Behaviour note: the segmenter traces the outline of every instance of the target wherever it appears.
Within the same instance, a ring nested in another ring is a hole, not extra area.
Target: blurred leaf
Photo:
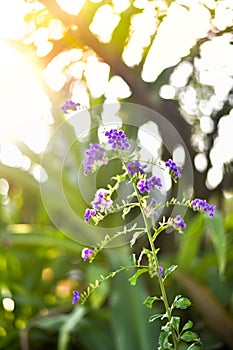
[[[126,283],[129,276],[128,272],[124,271],[112,280],[112,292],[110,296],[111,320],[115,337],[115,350],[134,350],[151,349],[158,344],[156,344],[156,339],[158,339],[159,327],[149,324],[148,320],[150,315],[149,310],[143,303],[146,291],[142,283],[138,282],[133,288],[130,284]],[[115,268],[120,265],[130,265],[129,250],[127,246],[110,252],[109,259],[112,264],[112,268]]]
[[[223,341],[227,344],[232,348],[233,321],[232,317],[228,314],[223,306],[219,302],[213,294],[210,289],[198,282],[193,279],[188,275],[184,273],[177,272],[175,276],[179,283],[186,289],[189,294],[192,301],[199,311],[204,318],[206,322],[216,333],[222,337]]]
[[[93,294],[91,294],[89,298],[90,300],[91,305],[95,308],[101,307],[101,306],[106,299],[110,291],[110,284],[108,280],[101,284],[100,284]],[[107,268],[95,262],[95,263],[88,266],[87,271],[87,281],[91,283],[92,283],[97,280],[98,280],[101,275],[105,276],[109,272]]]
[[[81,320],[84,316],[86,312],[85,308],[81,306],[77,305],[67,319],[63,324],[60,329],[58,339],[58,350],[64,350],[68,349],[70,334],[76,326]]]
[[[202,215],[196,215],[190,222],[184,232],[180,241],[180,248],[178,254],[178,265],[184,270],[188,270],[192,265],[198,253],[200,245],[204,230],[204,220]]]
[[[216,213],[214,217],[213,218],[207,217],[205,218],[210,234],[211,239],[213,243],[216,254],[218,259],[219,271],[220,276],[223,277],[225,271],[226,265],[226,255],[227,249],[226,238],[226,234],[224,225],[224,221],[222,216],[220,213]]]

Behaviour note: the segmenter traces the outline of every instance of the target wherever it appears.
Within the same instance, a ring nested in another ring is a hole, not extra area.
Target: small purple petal
[[[76,103],[71,100],[66,100],[68,101],[65,101],[63,105],[61,107],[61,111],[65,114],[67,114],[71,112],[72,111],[76,111],[77,109],[80,105],[80,103]]]
[[[80,297],[80,293],[76,290],[73,290],[73,295],[72,304],[74,304],[79,301]]]

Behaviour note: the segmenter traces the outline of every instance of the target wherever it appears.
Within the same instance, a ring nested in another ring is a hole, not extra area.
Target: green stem
[[[154,244],[153,239],[147,217],[145,213],[141,199],[141,197],[138,191],[136,184],[132,181],[133,186],[136,194],[145,225],[146,230],[148,239],[149,241],[153,256],[155,264],[155,268],[157,272],[159,284],[162,296],[162,298],[169,322],[171,322],[171,318],[172,318],[171,314],[171,310],[169,306],[168,299],[167,297],[163,279],[159,272],[159,263],[158,261],[156,249]],[[174,350],[178,350],[178,340],[175,332],[173,328],[172,329],[172,335],[174,347]],[[122,161],[126,169],[128,169],[125,162],[123,161]],[[132,175],[128,172],[128,176],[132,179]]]

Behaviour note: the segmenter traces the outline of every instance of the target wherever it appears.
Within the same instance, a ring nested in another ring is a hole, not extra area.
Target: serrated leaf
[[[190,319],[184,326],[182,329],[182,332],[188,329],[192,328],[193,324],[193,323]]]
[[[188,308],[191,304],[191,301],[187,298],[178,296],[180,297],[178,298],[176,298],[173,303],[172,306],[173,308],[184,309]]]
[[[169,334],[166,332],[161,332],[159,338],[159,344],[160,346],[158,350],[160,350],[171,349],[172,345],[169,341]]]
[[[163,317],[163,314],[155,314],[151,316],[150,315],[149,322],[153,322],[155,320]]]
[[[174,315],[171,319],[171,323],[174,329],[176,330],[177,334],[179,334],[180,319],[180,317],[175,317]]]
[[[194,332],[190,331],[187,331],[181,335],[181,339],[186,342],[196,341],[200,341],[200,340]]]
[[[171,265],[169,268],[165,269],[164,274],[164,279],[165,279],[179,266],[175,265]]]
[[[162,300],[158,297],[154,296],[155,297],[148,296],[143,303],[144,304],[149,308],[152,308],[152,306],[154,302],[154,301],[158,301]]]
[[[148,268],[141,268],[143,269],[138,269],[136,273],[131,277],[127,280],[131,283],[131,285],[135,285],[139,276],[144,273],[148,271]]]

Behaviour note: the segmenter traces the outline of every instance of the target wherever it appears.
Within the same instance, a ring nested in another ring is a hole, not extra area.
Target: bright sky
[[[0,84],[1,102],[0,127],[0,144],[5,144],[0,154],[0,159],[10,165],[17,165],[25,163],[18,151],[10,142],[18,138],[22,139],[33,151],[40,152],[44,149],[48,136],[48,122],[52,121],[49,101],[39,85],[37,76],[38,72],[37,67],[30,64],[11,47],[2,38],[20,39],[27,29],[23,20],[26,6],[23,0],[8,0],[1,5],[0,20],[0,71],[1,75]],[[158,28],[157,14],[167,10],[164,1],[135,0],[133,5],[143,11],[131,19],[130,32],[130,37],[123,53],[123,59],[128,66],[135,66],[141,62],[143,52],[152,40],[152,44],[143,67],[142,76],[143,80],[150,82],[155,80],[162,70],[179,62],[181,57],[188,55],[190,46],[194,44],[197,38],[205,36],[209,29],[210,12],[203,4],[215,11],[215,18],[213,24],[224,30],[225,25],[232,24],[233,2],[228,0],[223,1],[203,0],[178,0],[171,5],[161,25]],[[109,77],[110,70],[108,65],[103,62],[99,62],[92,52],[86,52],[76,49],[61,54],[52,61],[42,75],[49,86],[56,91],[61,90],[69,77],[80,78],[84,75],[89,89],[93,97],[105,96],[107,102],[117,102],[119,98],[124,98],[130,96],[130,91],[126,83],[118,76]],[[195,61],[196,68],[200,70],[200,79],[202,83],[213,86],[215,93],[210,105],[203,104],[203,119],[201,124],[204,131],[211,127],[211,121],[206,111],[224,99],[233,84],[231,75],[233,70],[233,46],[229,44],[229,35],[222,38],[215,38],[201,47],[201,58]],[[120,19],[120,13],[128,8],[130,4],[130,0],[114,0],[112,8],[107,2],[99,8],[90,26],[90,30],[103,42],[111,41],[111,36]],[[62,35],[62,25],[59,21],[55,20],[50,23],[49,30],[43,29],[27,39],[37,45],[37,55],[44,55],[52,49],[49,37],[58,38]],[[220,138],[227,140],[226,134],[232,127],[232,116],[229,116],[228,121],[219,125],[219,140],[215,145],[212,156],[213,169],[208,181],[213,184],[221,178],[222,158],[218,150],[220,146],[225,147]],[[193,71],[189,64],[184,65],[175,71],[170,85],[163,87],[161,93],[165,98],[173,97],[176,90],[182,86]],[[78,94],[81,104],[89,106],[89,99],[85,83],[75,85],[72,97],[75,101]],[[85,1],[59,0],[58,2],[67,12],[78,13]],[[190,88],[183,97],[187,107],[192,109],[195,104],[195,92]],[[196,161],[197,166],[204,164],[204,156],[201,152]],[[228,152],[228,160],[233,158],[233,153]],[[227,123],[228,129],[222,130]],[[156,30],[158,34],[152,39]],[[182,5],[190,6],[189,10]],[[64,75],[64,69],[69,67]],[[212,176],[217,172],[219,176]],[[96,3],[100,0],[91,0]]]

